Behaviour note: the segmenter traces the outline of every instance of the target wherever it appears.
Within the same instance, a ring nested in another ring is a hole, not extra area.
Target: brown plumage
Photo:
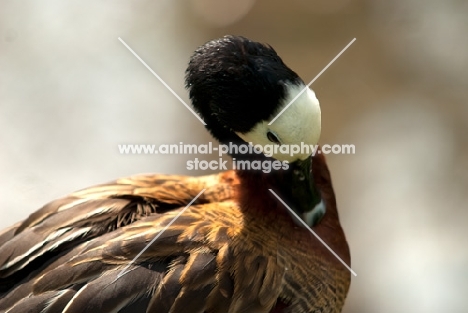
[[[168,175],[140,175],[85,189],[49,203],[23,221],[0,233],[0,312],[43,313],[63,312],[176,313],[337,313],[341,311],[350,283],[350,272],[268,191],[273,190],[349,265],[350,259],[348,247],[340,224],[329,173],[324,157],[319,154],[313,157],[294,157],[288,168],[268,172],[243,169],[199,177]],[[318,102],[310,92],[298,107],[304,111],[291,110],[264,132],[258,125],[262,125],[284,107],[288,92],[304,85],[301,79],[284,65],[271,47],[240,37],[229,36],[208,43],[196,51],[189,64],[187,83],[194,107],[208,123],[207,128],[222,143],[245,144],[241,137],[262,144],[269,140],[281,145],[290,140],[297,143],[301,138],[310,139],[301,132],[320,129],[319,125],[305,125],[311,120],[307,114],[316,114],[314,107]],[[234,154],[238,160],[269,162],[275,160],[260,154]],[[154,242],[136,260],[132,261],[155,238]],[[206,190],[187,209],[183,211],[202,190]],[[243,119],[240,127],[233,116]],[[238,102],[243,109],[236,112]],[[250,114],[242,115],[251,106]],[[223,82],[215,89],[217,80]],[[242,95],[244,88],[250,91]]]
[[[232,170],[221,174],[201,177],[154,175],[136,176],[83,190],[48,204],[24,221],[3,232],[0,237],[0,283],[3,294],[0,300],[0,311],[15,312],[63,312],[97,312],[141,312],[136,309],[146,307],[148,312],[340,312],[349,286],[350,272],[331,255],[306,229],[297,226],[281,204],[268,192],[267,188],[278,188],[277,184],[265,180],[263,188],[255,188],[255,202],[243,203],[253,198],[249,182],[240,180]],[[349,264],[349,253],[339,222],[330,177],[323,156],[315,156],[313,162],[313,177],[327,205],[327,212],[314,231]],[[206,190],[119,279],[118,274],[170,220],[194,198],[202,189]]]

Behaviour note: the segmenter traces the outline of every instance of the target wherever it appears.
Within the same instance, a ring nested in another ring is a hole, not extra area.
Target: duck
[[[307,152],[293,154],[276,151],[270,155],[262,153],[230,151],[231,157],[244,162],[282,162],[287,165],[275,170],[266,171],[243,168],[197,177],[179,175],[143,174],[126,177],[78,191],[48,203],[24,220],[0,232],[0,312],[73,313],[77,312],[238,313],[341,313],[350,285],[350,271],[310,232],[311,228],[346,264],[350,264],[350,252],[339,218],[330,173],[323,154]],[[317,145],[321,130],[321,110],[315,93],[305,85],[302,79],[286,65],[271,46],[240,36],[229,35],[208,42],[196,49],[190,59],[186,72],[186,85],[194,111],[203,119],[209,132],[220,144],[269,146],[281,146],[304,143]]]

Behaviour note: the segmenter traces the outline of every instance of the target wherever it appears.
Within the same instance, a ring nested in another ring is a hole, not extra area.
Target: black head
[[[239,139],[234,132],[247,133],[260,121],[272,119],[285,99],[288,85],[299,85],[304,84],[297,74],[286,66],[271,46],[253,41],[239,36],[226,36],[220,39],[213,40],[198,48],[191,57],[186,73],[186,85],[189,90],[190,98],[195,109],[202,117],[213,136],[221,142],[234,141]]]

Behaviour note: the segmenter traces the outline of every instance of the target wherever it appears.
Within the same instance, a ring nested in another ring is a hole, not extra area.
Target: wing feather
[[[125,275],[119,277],[119,269],[115,268],[111,270],[105,271],[102,275],[86,284],[77,292],[64,309],[62,313],[73,313],[92,312],[111,313],[118,312],[123,308],[140,298],[148,296],[148,291],[157,286],[163,274],[159,271],[154,269],[149,265],[145,266],[140,265],[135,266],[128,271]]]
[[[185,257],[179,257],[171,264],[170,269],[167,273],[164,278],[159,285],[150,301],[148,305],[147,312],[157,312],[166,313],[170,312],[174,302],[182,289],[182,285],[180,283],[180,279],[186,259]]]

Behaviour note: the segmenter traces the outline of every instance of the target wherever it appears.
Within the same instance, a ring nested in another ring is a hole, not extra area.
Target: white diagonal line
[[[161,77],[154,72],[134,51],[124,42],[124,40],[119,37],[118,36],[118,40],[136,57],[153,75],[171,92],[182,104],[184,104],[187,109],[199,120],[205,125],[207,124],[192,110],[192,109],[183,99],[179,97],[173,89],[163,81]]]
[[[337,58],[341,56],[341,54],[345,52],[349,47],[356,39],[355,37],[346,47],[342,49],[340,53],[332,60],[330,61],[326,67],[322,69],[322,71],[317,74],[315,78],[298,94],[293,98],[287,106],[276,115],[276,117],[271,120],[268,125],[271,125],[280,115],[284,113],[284,111],[288,109],[301,94],[310,87],[310,86],[315,80],[319,78],[324,71],[335,62]]]
[[[302,220],[282,199],[271,189],[268,190],[288,209],[305,227],[323,244],[340,262],[355,276],[357,276],[357,274],[353,271],[351,267],[346,264],[326,243]]]
[[[124,269],[118,274],[117,278],[119,278],[127,272],[126,270],[155,242],[181,215],[182,214],[193,204],[196,200],[206,189],[204,189],[200,191],[200,192],[194,199],[190,201],[190,203],[173,218],[148,244],[140,251]]]

